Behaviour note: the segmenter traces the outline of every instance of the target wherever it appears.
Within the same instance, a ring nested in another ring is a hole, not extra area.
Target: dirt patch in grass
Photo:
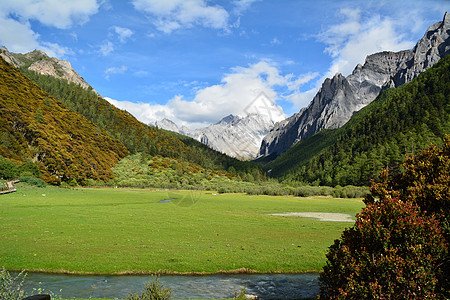
[[[280,213],[270,214],[274,216],[292,217],[296,217],[315,218],[319,219],[321,221],[343,222],[354,222],[351,215],[347,214],[339,213],[314,212],[313,212],[291,212],[287,213]]]

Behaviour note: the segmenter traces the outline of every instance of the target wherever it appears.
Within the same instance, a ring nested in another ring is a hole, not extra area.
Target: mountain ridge
[[[274,126],[274,122],[267,119],[255,113],[251,113],[242,117],[231,114],[223,118],[219,121],[204,128],[198,129],[190,129],[184,126],[179,127],[173,121],[166,119],[158,121],[151,125],[178,133],[187,136],[191,137],[199,141],[215,150],[236,158],[246,160],[253,159],[257,156],[262,139],[270,130]]]
[[[69,82],[72,82],[87,90],[91,90],[98,94],[73,68],[69,61],[64,60],[60,60],[54,57],[49,57],[43,50],[34,50],[25,54],[11,52],[3,45],[0,50],[0,56],[7,62],[18,68],[25,68],[43,75],[48,75],[57,78],[65,79]]]
[[[386,89],[373,101],[354,115],[345,125],[337,129],[325,129],[307,139],[300,141],[288,150],[270,162],[260,161],[270,171],[270,175],[285,181],[300,181],[322,185],[370,185],[370,179],[376,178],[381,168],[388,168],[393,175],[401,167],[401,163],[406,154],[410,155],[428,147],[430,143],[442,143],[445,136],[450,134],[450,56],[446,56],[432,67],[421,74],[410,82],[395,88]]]
[[[396,87],[408,82],[433,65],[442,57],[446,56],[450,51],[450,41],[449,37],[450,27],[450,15],[445,13],[443,20],[430,26],[423,37],[417,43],[413,49],[396,52],[380,52],[368,56],[364,65],[357,65],[352,73],[346,77],[341,74],[337,74],[332,78],[327,78],[318,92],[307,107],[302,109],[299,113],[293,115],[284,122],[277,123],[271,131],[264,138],[260,147],[259,156],[266,156],[272,154],[279,155],[301,140],[308,138],[323,129],[339,128],[347,122],[355,112],[364,107],[376,98],[383,89],[390,87]]]

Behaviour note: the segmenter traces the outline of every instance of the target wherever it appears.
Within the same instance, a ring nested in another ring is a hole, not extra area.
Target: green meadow
[[[0,265],[9,270],[25,270],[30,271],[103,274],[194,273],[241,272],[293,272],[320,271],[326,261],[325,256],[327,249],[346,227],[350,227],[353,223],[321,221],[313,218],[272,216],[271,213],[301,212],[330,212],[356,215],[364,205],[360,199],[344,199],[321,197],[252,196],[243,194],[215,194],[211,192],[174,191],[139,189],[90,188],[86,189],[38,188],[19,183],[17,192],[0,196]],[[157,202],[171,199],[167,204]]]

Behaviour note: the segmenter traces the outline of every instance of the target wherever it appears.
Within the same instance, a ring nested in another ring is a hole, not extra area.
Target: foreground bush
[[[371,189],[372,195],[365,198],[366,207],[362,211],[353,227],[344,231],[340,240],[336,240],[327,254],[328,261],[321,276],[321,297],[329,299],[450,299],[449,276],[449,239],[450,163],[450,138],[448,135],[441,149],[433,145],[428,149],[408,158],[404,165],[404,172],[391,176],[387,170],[380,172],[380,182],[373,185]]]
[[[136,292],[135,294],[131,294],[125,299],[130,300],[165,300],[172,299],[172,289],[170,288],[166,288],[163,283],[160,282],[158,276],[153,276],[152,281],[145,284],[145,291],[140,293],[142,294],[140,295]]]
[[[447,253],[445,242],[437,221],[432,217],[423,217],[419,215],[418,208],[411,204],[402,202],[397,198],[383,200],[379,203],[367,206],[357,217],[355,225],[342,234],[341,240],[336,240],[327,255],[328,261],[321,276],[322,290],[322,296],[332,299],[388,299],[393,297],[397,299],[437,299],[437,279],[435,271],[442,262],[441,258]]]
[[[429,149],[424,150],[414,156],[408,156],[404,165],[404,172],[397,174],[391,175],[387,170],[383,170],[380,174],[380,182],[374,184],[371,190],[374,197],[367,197],[366,202],[370,203],[375,201],[375,197],[381,198],[400,197],[403,201],[407,201],[419,206],[424,213],[428,215],[434,214],[442,221],[449,218],[450,208],[450,135],[448,135],[441,149],[435,145],[431,145]]]

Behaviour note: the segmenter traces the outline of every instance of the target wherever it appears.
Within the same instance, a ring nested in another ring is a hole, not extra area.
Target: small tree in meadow
[[[353,227],[344,231],[340,240],[336,240],[329,250],[327,257],[328,261],[321,276],[321,297],[329,299],[445,299],[449,297],[448,276],[449,257],[448,253],[449,235],[448,225],[450,173],[450,138],[447,137],[442,148],[433,145],[428,149],[408,158],[404,165],[404,172],[391,177],[386,169],[380,173],[380,182],[373,185],[371,189],[372,195],[365,198],[366,206],[358,216]]]

